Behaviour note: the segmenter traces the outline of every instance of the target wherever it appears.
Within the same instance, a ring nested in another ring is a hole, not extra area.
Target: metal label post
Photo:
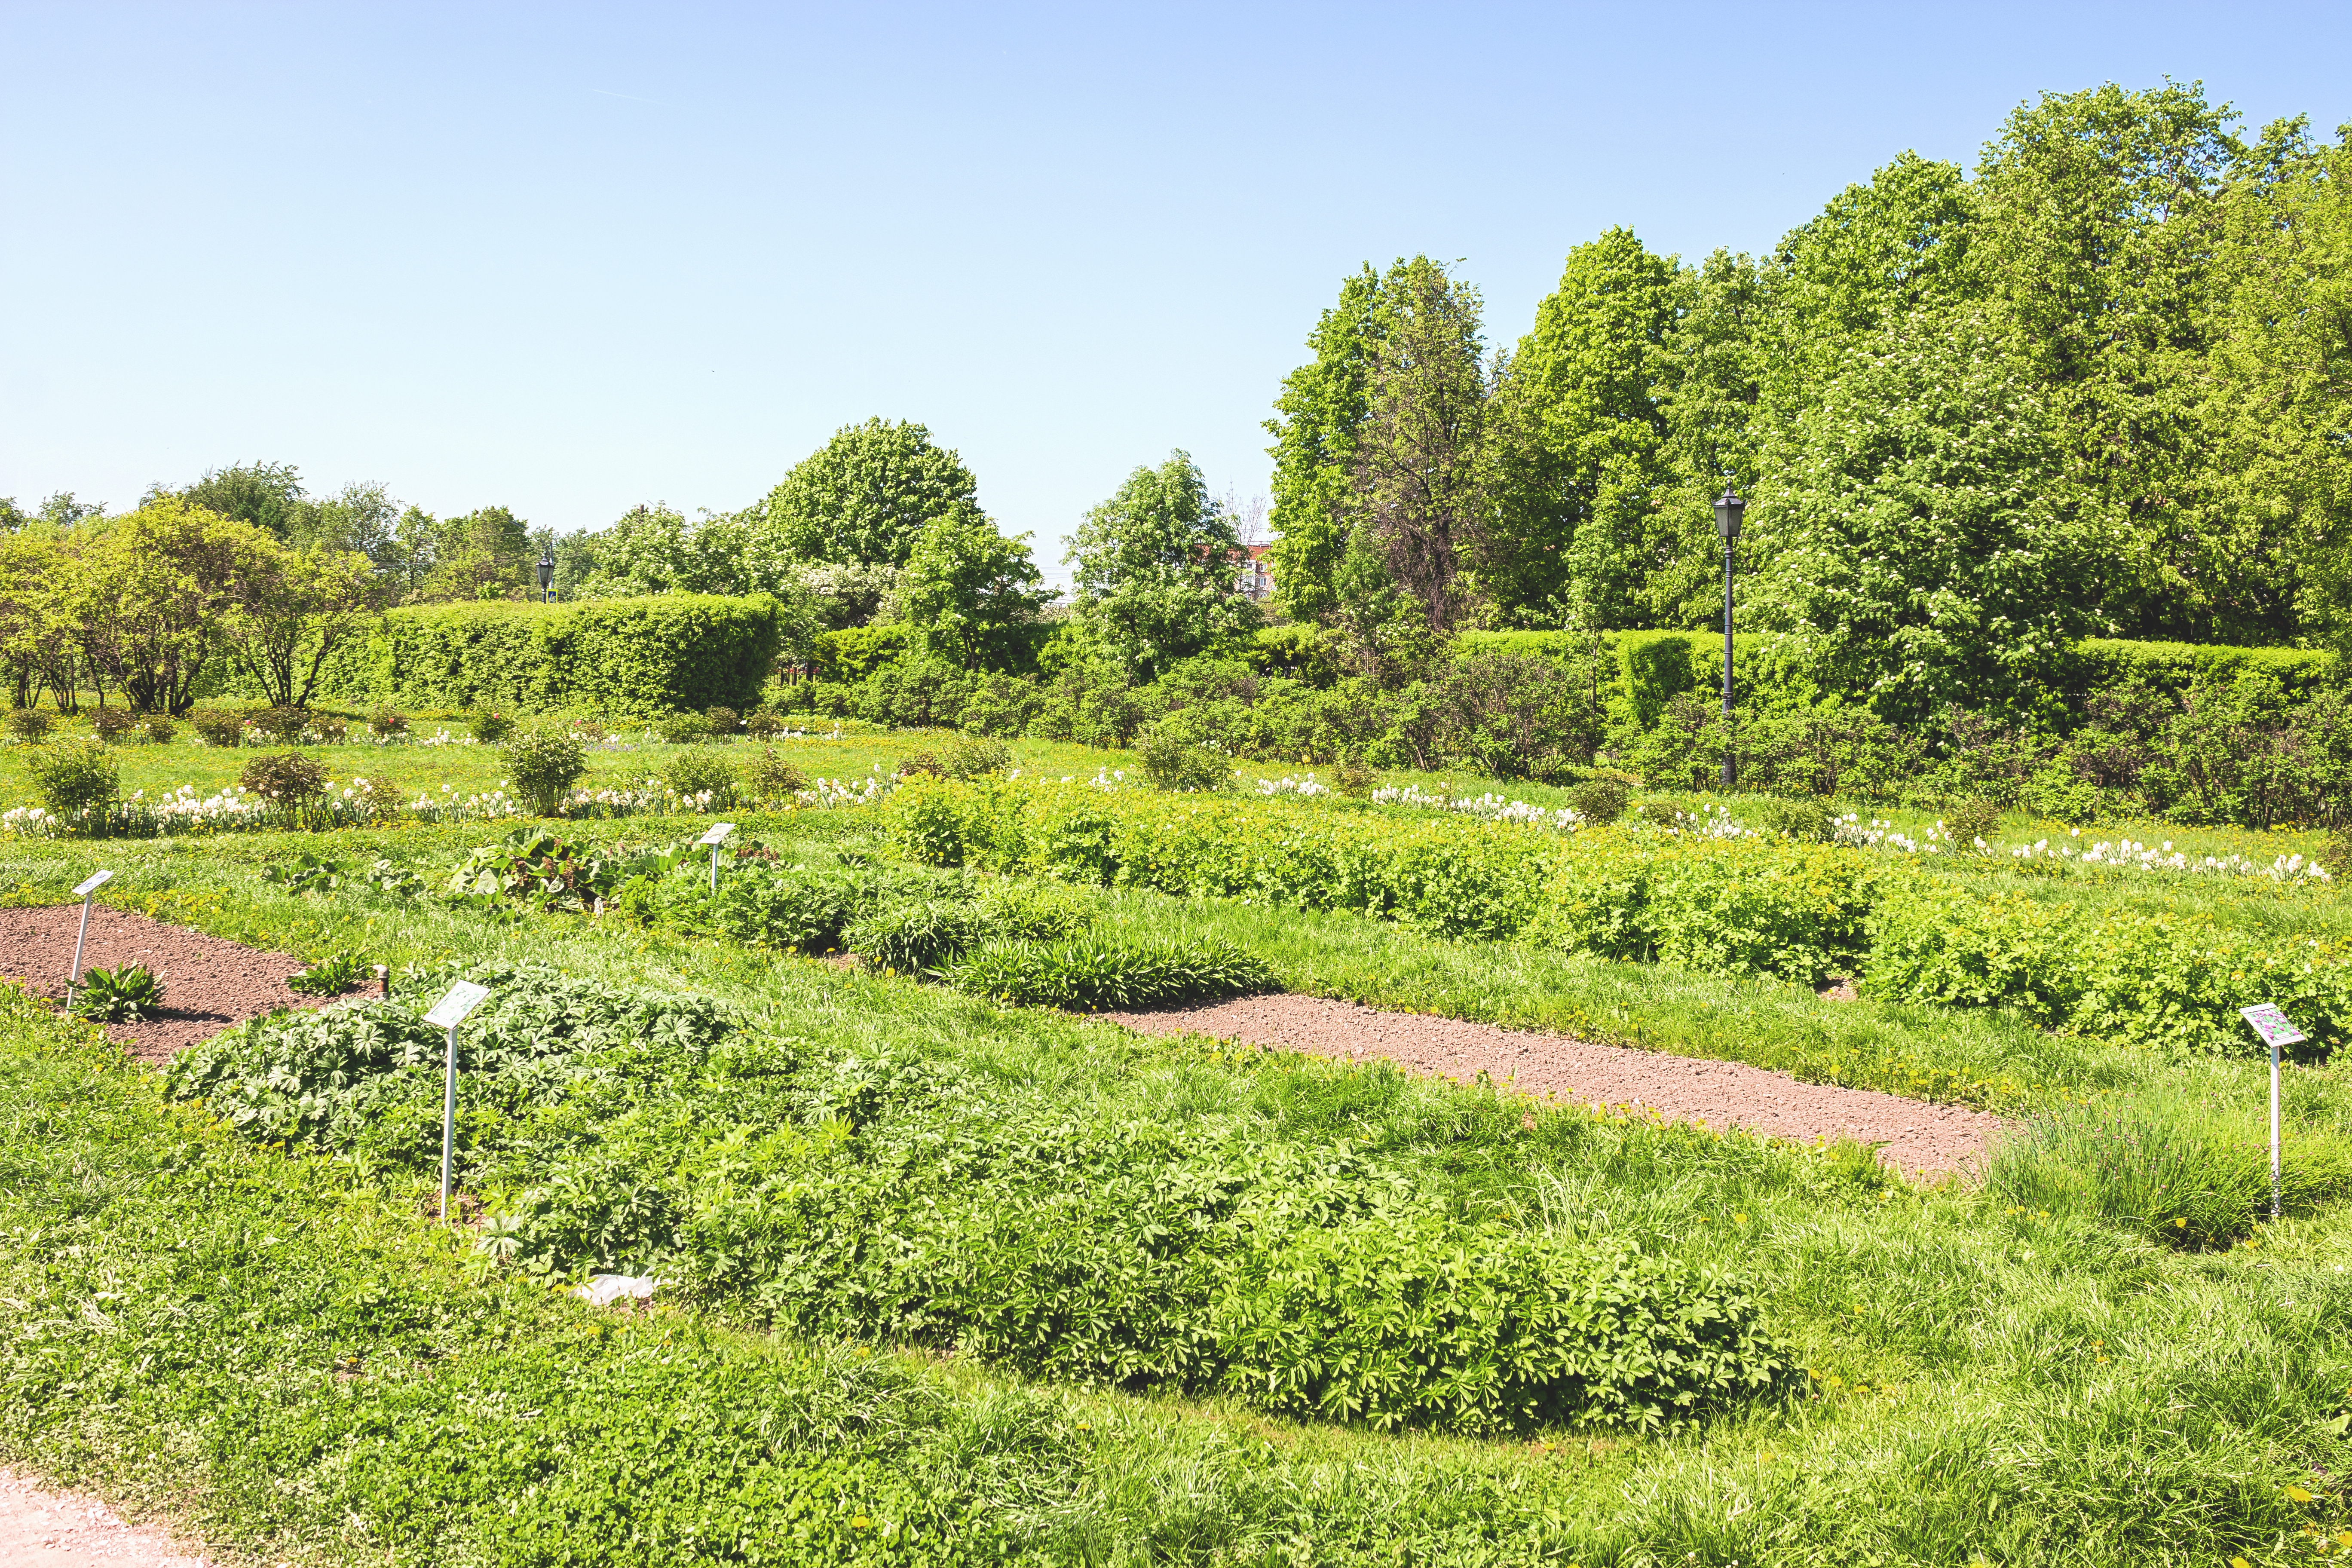
[[[95,893],[116,875],[111,870],[100,869],[72,890],[83,902],[72,965],[66,992],[67,1007],[70,1010],[80,971],[91,904]]]
[[[2281,1217],[2282,1165],[2281,1161],[2281,1047],[2304,1041],[2307,1037],[2274,1004],[2263,1004],[2241,1009],[2241,1014],[2268,1047],[2270,1075],[2269,1089],[2271,1195],[2271,1216],[2274,1223]]]
[[[698,845],[709,846],[712,851],[709,876],[709,890],[715,895],[718,879],[721,844],[733,832],[734,825],[730,823],[716,823],[697,841]]]
[[[439,1213],[444,1223],[447,1221],[452,1190],[457,1075],[457,1030],[459,1024],[490,994],[487,986],[457,980],[425,1016],[425,1022],[446,1030],[445,1100]]]

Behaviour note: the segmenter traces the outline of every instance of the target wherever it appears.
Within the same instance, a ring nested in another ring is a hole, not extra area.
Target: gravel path
[[[108,1026],[107,1033],[142,1060],[161,1065],[178,1050],[241,1021],[284,1007],[315,1007],[329,1000],[295,994],[285,982],[304,966],[299,961],[99,904],[91,910],[83,956],[84,968],[143,963],[164,983],[163,1005],[153,1017],[133,1024]],[[0,976],[20,980],[33,994],[61,1002],[72,963],[82,906],[78,904],[0,910]]]
[[[100,1500],[86,1494],[45,1491],[10,1471],[0,1470],[0,1563],[13,1568],[207,1568],[209,1559],[158,1529],[130,1526]]]
[[[1590,1043],[1567,1037],[1370,1007],[1304,995],[1269,994],[1194,1008],[1097,1016],[1150,1034],[1196,1032],[1219,1038],[1290,1048],[1350,1060],[1382,1057],[1415,1071],[1471,1082],[1482,1071],[1527,1093],[1613,1107],[1642,1107],[1674,1120],[1717,1127],[1738,1126],[1768,1136],[1804,1141],[1838,1136],[1883,1144],[1881,1159],[1910,1176],[1938,1176],[1979,1169],[1990,1135],[2006,1124],[1990,1113],[1871,1091],[1803,1083],[1788,1075],[1749,1066]]]

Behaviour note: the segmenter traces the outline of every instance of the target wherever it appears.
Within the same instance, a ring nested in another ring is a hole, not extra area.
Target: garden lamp
[[[547,602],[551,597],[551,582],[556,564],[550,546],[543,553],[537,564],[538,576],[542,594],[542,601]]]
[[[1714,503],[1724,555],[1724,645],[1722,705],[1725,749],[1722,774],[1723,786],[1727,794],[1736,784],[1736,763],[1732,742],[1733,709],[1733,587],[1735,551],[1746,503],[1728,482],[1723,493]]]

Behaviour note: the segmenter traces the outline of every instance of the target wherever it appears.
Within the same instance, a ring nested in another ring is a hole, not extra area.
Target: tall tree
[[[1180,449],[1158,468],[1138,467],[1110,499],[1092,509],[1073,536],[1066,560],[1073,564],[1079,628],[1084,644],[1120,665],[1134,680],[1148,681],[1181,660],[1231,642],[1258,623],[1256,605],[1235,591],[1236,564],[1241,555],[1231,520],[1210,494],[1200,468]]]
[[[1489,387],[1483,354],[1478,292],[1423,256],[1394,267],[1383,283],[1385,328],[1369,351],[1370,410],[1358,439],[1355,476],[1363,528],[1396,582],[1419,603],[1433,629],[1448,632],[1477,601],[1477,583],[1471,570],[1485,542],[1488,495],[1483,449]]]
[[[1274,602],[1282,614],[1302,621],[1320,618],[1336,608],[1336,584],[1350,532],[1359,520],[1356,491],[1357,440],[1370,406],[1370,351],[1384,327],[1381,279],[1369,264],[1343,282],[1337,305],[1324,311],[1307,342],[1315,357],[1286,377],[1265,430],[1276,438],[1267,454],[1274,458],[1271,558]]]
[[[281,549],[263,529],[221,516],[167,495],[112,521],[87,548],[71,620],[79,629],[87,667],[97,679],[122,692],[139,711],[184,714],[229,638],[237,584],[268,569]]]
[[[311,505],[294,465],[256,461],[206,471],[199,479],[176,492],[185,502],[216,515],[261,528],[282,542],[306,531]]]
[[[908,626],[921,648],[934,657],[969,665],[1003,660],[1003,638],[1011,627],[1033,621],[1053,593],[1040,587],[1041,577],[1025,538],[1007,538],[982,517],[951,514],[935,519],[921,531],[893,593],[898,618]]]
[[[1680,293],[1675,262],[1649,253],[1632,231],[1617,226],[1569,253],[1559,283],[1538,305],[1534,326],[1499,375],[1492,414],[1495,516],[1478,564],[1480,583],[1504,621],[1519,626],[1555,626],[1570,617],[1595,626],[1633,627],[1643,622],[1643,584],[1655,564],[1649,537],[1658,498],[1670,479],[1663,458],[1668,433],[1660,384]]]
[[[803,460],[772,491],[758,517],[748,523],[744,558],[747,575],[755,587],[781,584],[799,567],[822,562],[903,567],[925,525],[940,517],[979,518],[976,480],[955,451],[936,446],[925,426],[876,418],[841,428],[825,446]]]

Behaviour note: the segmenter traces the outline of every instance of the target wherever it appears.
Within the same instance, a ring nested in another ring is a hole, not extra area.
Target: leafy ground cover
[[[364,880],[308,893],[251,879],[273,843],[242,864],[141,848],[148,901],[197,925],[285,947],[362,946],[393,963],[550,963],[580,981],[737,1010],[814,1056],[935,1064],[1085,1129],[1140,1117],[1182,1149],[1220,1121],[1250,1142],[1411,1163],[1454,1204],[1486,1205],[1528,1235],[1641,1245],[1644,1255],[1738,1271],[1800,1373],[1789,1392],[1668,1434],[1541,1428],[1531,1442],[1444,1438],[1247,1415],[1239,1394],[1130,1395],[759,1326],[740,1296],[617,1321],[549,1295],[528,1272],[435,1237],[427,1184],[395,1161],[287,1152],[164,1105],[158,1086],[13,1004],[5,1026],[8,1175],[0,1184],[0,1289],[23,1306],[1,1354],[8,1455],[59,1477],[191,1498],[215,1531],[319,1557],[374,1561],[919,1561],[949,1538],[975,1557],[1198,1562],[1714,1562],[2309,1560],[2343,1521],[2347,1365],[2343,1211],[2326,1204],[2232,1247],[2184,1248],[2017,1185],[1912,1192],[1853,1158],[1606,1120],[1546,1155],[1481,1090],[1193,1043],[1139,1041],[1078,1022],[707,938],[578,919],[402,901]],[[79,871],[49,846],[18,846],[9,868],[29,891]],[[2077,1173],[2079,1154],[2055,1146],[2037,1157]]]

